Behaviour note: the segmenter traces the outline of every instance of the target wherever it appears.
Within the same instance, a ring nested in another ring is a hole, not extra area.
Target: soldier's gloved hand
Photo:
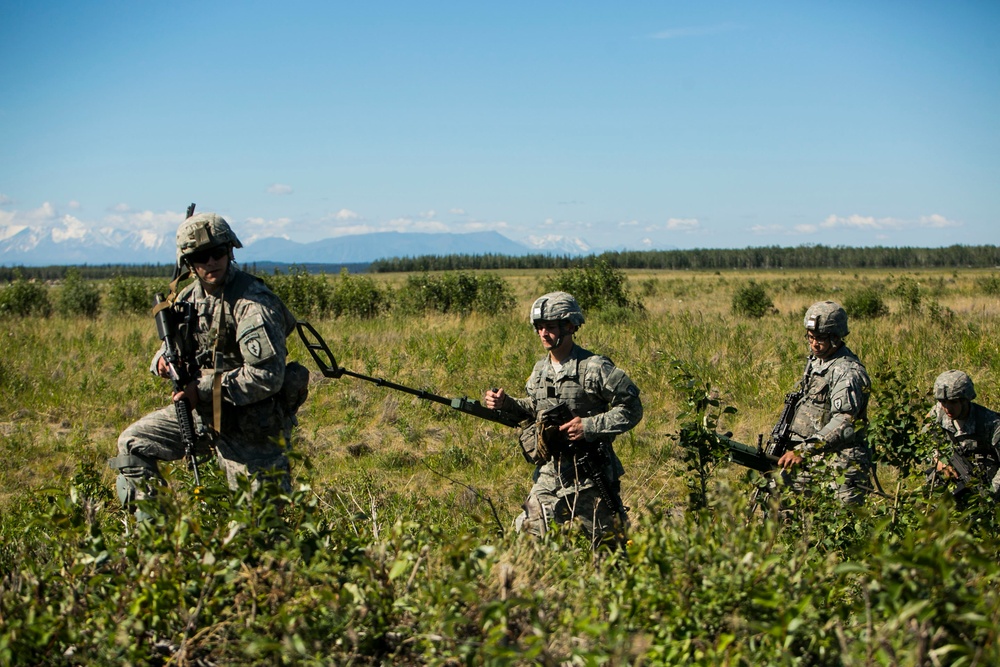
[[[186,400],[192,410],[195,409],[198,403],[198,384],[196,380],[192,380],[185,388],[184,391],[173,393],[173,401]]]
[[[778,467],[787,470],[792,468],[802,462],[803,457],[793,450],[788,450],[779,458],[777,463]]]
[[[485,391],[483,403],[489,409],[497,410],[502,408],[506,399],[506,395],[503,388],[496,388]]]
[[[584,428],[580,417],[574,416],[571,420],[559,426],[559,430],[565,433],[566,437],[571,441],[581,441],[584,437]]]

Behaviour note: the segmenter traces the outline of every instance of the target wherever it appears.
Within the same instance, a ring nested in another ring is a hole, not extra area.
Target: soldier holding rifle
[[[976,394],[972,378],[963,371],[951,370],[941,373],[935,380],[933,390],[936,403],[928,415],[944,434],[953,449],[948,461],[935,459],[935,467],[940,475],[952,481],[954,495],[959,496],[977,483],[989,491],[995,500],[1000,494],[1000,414],[973,402]]]
[[[576,520],[595,543],[606,537],[621,537],[627,525],[626,510],[621,503],[619,478],[625,472],[611,445],[615,438],[638,424],[643,414],[638,388],[611,360],[583,349],[574,342],[574,336],[584,322],[584,316],[575,298],[566,292],[553,292],[540,297],[532,304],[529,319],[547,353],[535,366],[526,384],[527,398],[513,399],[502,388],[485,391],[484,406],[525,422],[520,441],[525,458],[535,465],[534,483],[515,523],[517,529],[538,536],[544,536],[550,522],[561,524]]]
[[[295,328],[295,318],[275,294],[257,278],[240,270],[234,263],[233,249],[243,247],[225,219],[213,213],[193,214],[193,205],[177,232],[177,267],[170,297],[156,300],[157,328],[165,342],[152,361],[151,372],[174,379],[173,401],[187,403],[182,406],[169,406],[145,416],[125,429],[118,439],[118,456],[109,460],[109,466],[119,472],[116,485],[120,499],[126,507],[155,490],[149,483],[159,479],[158,461],[178,460],[197,451],[213,449],[232,489],[238,477],[269,470],[284,473],[283,486],[288,487],[289,463],[284,451],[295,420],[295,412],[307,392],[308,372],[298,364],[286,365],[286,336]],[[178,282],[193,273],[196,279],[178,294],[172,293]]]
[[[779,456],[777,465],[786,472],[797,470],[796,488],[802,488],[810,478],[807,463],[822,456],[832,467],[843,471],[845,480],[841,485],[831,481],[831,488],[836,489],[836,497],[843,502],[857,504],[862,503],[868,488],[870,459],[866,441],[857,431],[858,424],[867,419],[867,409],[870,391],[870,380],[865,368],[854,353],[845,345],[844,338],[849,334],[846,311],[833,301],[816,302],[806,310],[804,322],[810,353],[807,369],[802,381],[802,395],[796,406],[789,430],[790,447]]]

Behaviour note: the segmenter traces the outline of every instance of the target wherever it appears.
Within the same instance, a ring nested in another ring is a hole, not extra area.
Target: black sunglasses
[[[206,263],[211,259],[218,260],[229,254],[229,248],[225,245],[189,254],[187,257],[188,261],[192,263],[202,264]]]

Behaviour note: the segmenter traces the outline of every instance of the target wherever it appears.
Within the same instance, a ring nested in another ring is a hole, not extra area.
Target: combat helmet
[[[933,386],[934,398],[937,400],[954,400],[964,398],[970,400],[974,399],[976,395],[973,382],[970,376],[965,372],[958,370],[949,370],[940,374],[935,381]]]
[[[222,245],[227,245],[232,248],[242,248],[241,243],[225,219],[214,213],[200,213],[187,218],[178,228],[176,236],[177,254],[178,265],[182,265],[188,256],[199,251],[213,248]]]
[[[843,338],[849,334],[846,311],[837,303],[830,301],[823,301],[812,304],[806,311],[804,319],[804,325],[807,330],[819,335]]]
[[[543,295],[535,300],[529,312],[529,321],[533,326],[539,321],[558,321],[567,320],[578,327],[585,322],[583,313],[576,299],[571,295],[561,290]]]

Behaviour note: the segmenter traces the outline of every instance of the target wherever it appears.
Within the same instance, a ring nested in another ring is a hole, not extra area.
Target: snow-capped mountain
[[[590,252],[590,247],[580,239],[558,236],[532,237],[525,243],[519,243],[495,232],[457,233],[419,233],[381,232],[330,238],[310,243],[299,243],[283,238],[263,238],[237,252],[237,258],[244,262],[270,261],[292,263],[364,263],[383,258],[457,254],[486,254],[519,255],[541,253],[578,255]],[[74,219],[65,219],[56,225],[40,226],[18,225],[0,226],[0,265],[21,265],[32,266],[82,264],[163,264],[173,261],[174,234],[147,229],[129,230],[111,227],[90,230]]]

